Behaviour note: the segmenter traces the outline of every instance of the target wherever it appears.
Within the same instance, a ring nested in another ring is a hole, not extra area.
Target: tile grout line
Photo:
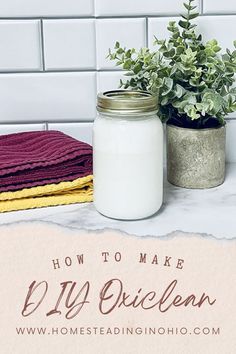
[[[113,73],[114,72],[119,72],[123,71],[123,70],[108,68],[110,69],[54,69],[56,70],[51,69],[42,71],[38,70],[28,70],[22,71],[24,70],[12,71],[0,71],[0,75],[7,74],[5,75],[18,74],[45,74],[45,76],[48,72],[48,74],[57,73],[61,74],[72,73],[89,73],[106,72],[110,73],[109,72]]]
[[[43,21],[44,20],[40,19],[40,27],[41,43],[41,54],[42,60],[43,70],[45,73],[45,58],[44,43],[44,38],[43,25]]]
[[[126,19],[145,19],[145,37],[146,45],[148,48],[149,36],[149,19],[155,18],[157,19],[173,17],[179,17],[179,14],[160,14],[152,15],[154,14],[138,15],[116,15],[96,16],[96,0],[93,0],[93,16],[56,16],[34,17],[0,17],[0,20],[38,20],[40,24],[40,46],[41,66],[43,71],[38,70],[32,71],[0,71],[0,75],[5,74],[48,74],[57,73],[61,74],[74,73],[95,73],[96,79],[94,89],[98,90],[98,73],[103,72],[111,73],[116,72],[123,72],[120,70],[112,69],[97,69],[98,65],[97,50],[97,36],[96,25],[99,20]],[[45,65],[45,57],[44,36],[43,21],[46,20],[64,20],[95,20],[95,48],[96,52],[95,61],[96,61],[95,65],[96,69],[66,69],[46,70]],[[0,122],[0,125],[31,124],[44,124],[44,129],[48,130],[50,124],[85,124],[92,123],[95,117],[88,120],[67,120],[67,119],[47,121],[24,121]],[[236,12],[228,13],[204,13],[204,0],[199,0],[199,10],[200,16],[212,17],[217,16],[219,17],[236,15]],[[226,122],[236,122],[236,117],[226,118]]]
[[[148,17],[146,17],[145,29],[146,33],[145,32],[146,47],[150,46],[149,45],[149,31],[148,33],[149,29]]]
[[[97,0],[93,0],[93,11],[94,17],[96,17],[97,9]]]
[[[105,19],[103,20],[109,19],[107,20],[114,19],[126,19],[133,18],[131,19],[140,18],[158,18],[179,17],[180,13],[170,13],[168,14],[164,13],[162,14],[152,14],[134,15],[130,14],[124,15],[118,15],[96,16],[44,16],[38,17],[40,16],[32,17],[34,16],[28,17],[20,17],[22,16],[14,17],[0,17],[0,21],[9,20],[30,20],[28,21],[37,20],[67,20],[71,19],[80,20],[94,19],[96,20]],[[202,12],[201,16],[229,16],[236,15],[236,11],[232,11],[234,12],[218,13],[213,12],[207,13]],[[203,4],[204,0],[200,0],[200,7],[204,7]]]
[[[52,123],[53,124],[68,124],[66,123],[73,124],[80,124],[93,123],[95,117],[88,120],[83,120],[82,118],[77,120],[68,120],[64,119],[47,121],[44,120],[35,122],[36,121],[13,121],[9,122],[5,121],[0,123],[0,128],[1,126],[2,125],[14,125],[19,124],[17,125],[34,124],[45,124],[46,130],[48,129],[48,125]],[[235,118],[231,117],[233,118],[226,118],[226,122],[236,122],[236,116]]]
[[[98,41],[97,36],[97,21],[94,21],[94,25],[95,37],[95,62],[96,60],[95,66],[96,70],[95,68],[96,74],[96,90],[97,88],[97,80],[98,64],[98,54],[97,45]]]
[[[200,12],[199,10],[201,16],[202,15],[204,14],[204,2],[203,4],[204,0],[200,0],[200,5],[199,3],[200,7]]]

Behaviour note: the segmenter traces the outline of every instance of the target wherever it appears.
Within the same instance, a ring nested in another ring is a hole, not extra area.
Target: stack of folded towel
[[[93,192],[92,183],[92,147],[85,143],[77,140],[58,131],[34,131],[0,136],[0,212],[19,210],[50,206],[92,201]]]

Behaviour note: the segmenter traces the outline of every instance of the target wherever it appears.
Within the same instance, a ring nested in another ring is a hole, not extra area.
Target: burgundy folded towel
[[[25,188],[43,185],[51,183],[58,183],[64,181],[71,181],[77,178],[86,176],[92,174],[92,147],[84,142],[81,142],[61,132],[52,130],[50,131],[38,131],[19,133],[0,136],[0,192],[7,191],[13,191]]]

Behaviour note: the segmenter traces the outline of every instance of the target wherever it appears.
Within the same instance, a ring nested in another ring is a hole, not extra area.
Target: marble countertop
[[[134,235],[143,236],[147,235],[158,236],[166,235],[176,231],[199,233],[206,235],[213,235],[214,237],[231,239],[236,237],[236,163],[234,164],[228,164],[225,183],[218,187],[206,190],[196,190],[184,189],[173,186],[166,181],[164,189],[164,203],[162,209],[155,215],[144,220],[136,221],[120,221],[107,218],[96,212],[93,203],[89,203],[22,211],[6,213],[0,215],[0,225],[21,222],[33,222],[39,221],[76,229],[97,230],[108,229],[110,228],[120,230]]]

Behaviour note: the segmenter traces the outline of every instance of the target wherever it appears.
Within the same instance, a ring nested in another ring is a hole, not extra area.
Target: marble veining
[[[229,239],[236,238],[236,164],[228,164],[226,171],[226,179],[224,184],[218,187],[206,190],[196,190],[184,189],[173,186],[167,182],[165,177],[164,198],[164,204],[160,211],[155,215],[147,219],[138,221],[120,221],[107,218],[97,213],[92,203],[46,208],[6,213],[0,215],[0,225],[24,221],[29,222],[41,221],[75,229],[100,230],[109,228],[123,231],[130,234],[142,236],[148,235],[153,236],[160,236],[170,234],[175,231],[198,233],[209,235],[219,238],[225,238]]]

